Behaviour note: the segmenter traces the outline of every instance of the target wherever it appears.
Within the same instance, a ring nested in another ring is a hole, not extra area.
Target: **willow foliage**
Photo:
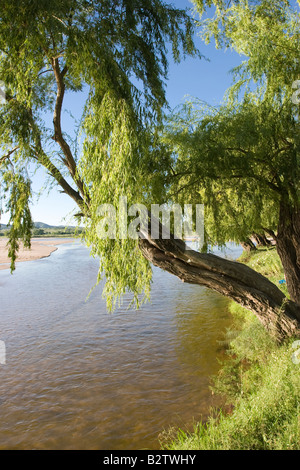
[[[264,90],[265,98],[271,99],[284,97],[289,100],[292,92],[291,87],[292,82],[299,78],[299,48],[300,44],[299,27],[300,0],[244,0],[240,1],[212,0],[207,1],[199,0],[193,0],[196,9],[200,15],[198,22],[199,29],[201,36],[207,43],[214,40],[217,48],[232,49],[241,55],[241,63],[235,70],[236,86],[230,89],[232,97],[240,90],[241,86],[246,84],[251,85],[252,89],[257,86]],[[211,6],[213,14],[203,16],[207,6]]]
[[[91,248],[93,255],[100,258],[99,280],[106,277],[105,291],[109,307],[128,289],[132,291],[136,302],[142,292],[148,293],[151,275],[149,267],[137,248],[137,240],[100,239],[96,233],[100,217],[98,209],[101,204],[112,204],[118,209],[120,197],[127,197],[128,204],[156,202],[155,189],[163,191],[159,178],[155,178],[148,168],[157,167],[157,155],[164,152],[157,141],[156,130],[162,119],[162,110],[166,108],[165,86],[168,70],[168,47],[172,49],[173,59],[177,62],[186,55],[199,55],[193,43],[193,22],[187,11],[178,9],[159,0],[17,0],[13,2],[2,0],[0,16],[0,77],[5,87],[6,101],[0,105],[0,131],[1,137],[0,176],[6,208],[10,213],[10,253],[13,270],[20,236],[29,244],[32,225],[29,207],[31,195],[30,185],[35,168],[45,167],[51,183],[57,185],[79,205],[79,221],[86,226],[85,240]],[[65,95],[70,93],[84,101],[77,127],[69,137],[63,128],[62,113],[66,110]]]
[[[280,201],[293,207],[299,207],[300,201],[299,173],[300,169],[299,161],[299,107],[294,104],[292,98],[294,92],[293,83],[300,78],[299,48],[300,44],[299,11],[295,2],[266,0],[258,1],[244,0],[240,2],[216,0],[205,2],[193,0],[201,16],[198,23],[202,37],[208,42],[214,40],[218,48],[231,48],[241,55],[241,63],[233,72],[233,84],[226,93],[223,103],[217,107],[212,107],[196,99],[188,101],[168,116],[163,139],[173,153],[173,174],[169,177],[171,197],[184,200],[192,194],[205,205],[205,226],[207,242],[222,244],[229,240],[242,241],[254,232],[262,233],[266,230],[277,230]],[[203,16],[206,5],[211,6],[213,14]]]

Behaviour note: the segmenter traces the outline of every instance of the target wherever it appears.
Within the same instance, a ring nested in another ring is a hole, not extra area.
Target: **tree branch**
[[[74,190],[61,174],[57,167],[53,164],[49,158],[39,145],[35,150],[36,160],[45,167],[45,168],[62,188],[64,193],[65,193],[71,197],[79,207],[81,209],[86,205],[84,200],[78,191]]]
[[[53,118],[54,130],[54,134],[53,138],[60,146],[63,152],[65,158],[63,160],[64,164],[66,165],[73,180],[76,184],[82,197],[85,197],[84,185],[82,181],[79,177],[77,173],[77,167],[70,148],[68,144],[64,138],[61,127],[61,119],[62,105],[64,97],[65,89],[65,85],[63,79],[66,74],[68,70],[66,65],[61,72],[60,70],[58,58],[52,58],[51,62],[55,77],[57,85],[57,92],[56,101]]]
[[[13,152],[14,153],[19,147],[20,146],[15,146],[14,148],[5,155],[0,158],[0,164],[2,163],[11,156]]]
[[[282,291],[265,277],[244,264],[219,257],[213,254],[199,253],[188,248],[182,240],[175,239],[173,234],[168,240],[162,238],[152,239],[150,234],[151,230],[144,227],[140,231],[139,245],[144,257],[156,266],[177,276],[184,282],[202,285],[214,290],[232,299],[255,313],[261,322],[279,341],[288,336],[299,334],[300,330],[300,306],[286,298]],[[149,214],[149,221],[159,224],[160,234],[163,226]]]
[[[35,145],[33,149],[34,153],[34,157],[51,175],[61,187],[65,193],[71,197],[82,211],[85,206],[87,209],[87,204],[86,202],[79,192],[74,189],[66,180],[62,175],[58,168],[54,165],[43,149],[39,127],[35,124],[33,116],[32,109],[31,108],[28,112],[30,123],[32,129]]]

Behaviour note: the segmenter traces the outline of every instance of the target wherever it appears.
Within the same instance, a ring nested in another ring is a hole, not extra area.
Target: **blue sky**
[[[232,83],[232,78],[229,72],[233,67],[240,63],[241,59],[236,53],[229,51],[225,51],[216,50],[213,44],[206,46],[197,35],[195,41],[202,54],[211,60],[210,61],[188,58],[179,64],[174,64],[171,60],[169,66],[169,78],[166,85],[166,95],[172,109],[183,101],[185,96],[188,95],[199,98],[213,105],[217,105],[221,102],[225,92]],[[44,185],[45,177],[43,171],[39,171],[34,178],[33,183],[33,190],[35,194],[31,208],[33,220],[47,223],[53,225],[65,225],[72,223],[71,214],[76,207],[70,198],[64,194],[59,193],[59,190],[55,188],[37,198],[37,194]],[[74,96],[66,96],[66,102],[70,104],[75,114],[79,111],[82,105],[82,101],[79,97],[74,99]],[[172,4],[179,8],[192,7],[190,0],[173,0]],[[67,114],[64,114],[62,124],[65,129],[70,126],[72,122]],[[9,217],[4,214],[1,219],[1,223],[7,223]]]

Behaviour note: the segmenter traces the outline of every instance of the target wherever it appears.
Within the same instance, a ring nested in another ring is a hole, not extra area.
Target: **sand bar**
[[[31,249],[24,249],[23,245],[20,242],[20,248],[18,252],[16,263],[18,262],[31,261],[39,259],[50,256],[52,252],[57,251],[57,245],[68,243],[73,243],[74,239],[40,238],[36,238],[31,240]],[[8,256],[7,238],[0,238],[0,270],[10,268],[10,260]]]

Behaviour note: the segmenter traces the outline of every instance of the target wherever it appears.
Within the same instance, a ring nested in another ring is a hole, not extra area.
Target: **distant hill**
[[[51,228],[55,228],[55,227],[42,222],[35,222],[34,224],[35,228],[46,228],[50,229]]]
[[[59,225],[60,226],[51,225],[41,222],[34,222],[34,227],[40,229],[63,229],[67,228],[71,229],[75,229],[75,226],[71,226]],[[9,226],[0,222],[0,230],[6,230],[10,227]]]
[[[52,229],[60,229],[71,228],[75,228],[75,226],[57,225],[59,226],[51,225],[41,222],[34,222],[34,224],[35,228]]]

